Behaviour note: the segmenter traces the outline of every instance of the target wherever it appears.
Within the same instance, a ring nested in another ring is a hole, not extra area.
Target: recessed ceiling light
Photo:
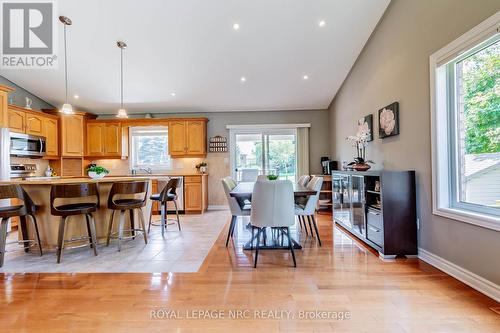
[[[239,30],[240,26],[238,23],[234,23],[233,25],[233,29],[235,30]]]
[[[305,80],[308,80],[309,79],[308,75],[303,75],[303,77],[301,77]]]
[[[324,27],[326,24],[325,20],[320,20],[318,23],[319,27]]]
[[[171,96],[174,96],[172,97],[176,96],[176,93],[175,92],[171,92]]]
[[[79,99],[79,95],[74,95],[75,100],[76,99]]]
[[[242,82],[246,82],[246,77],[241,77],[240,80]]]

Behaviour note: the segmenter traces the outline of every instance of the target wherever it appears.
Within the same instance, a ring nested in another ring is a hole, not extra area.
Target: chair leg
[[[228,247],[229,238],[232,236],[232,233],[234,226],[236,218],[237,217],[233,215],[231,218],[231,220],[229,228],[227,237],[225,246]]]
[[[89,218],[88,214],[85,214],[86,223],[88,235],[89,243],[91,250],[94,246],[92,239]]]
[[[110,239],[112,231],[113,222],[114,218],[115,210],[112,210],[110,217],[110,219],[108,225],[108,232],[107,237],[106,246],[109,246],[110,242]]]
[[[162,236],[164,239],[164,235],[166,227],[166,208],[163,202],[162,201],[160,206],[161,222],[161,230]]]
[[[297,217],[301,231],[303,228],[301,217],[300,215],[297,215]]]
[[[96,256],[98,255],[97,250],[97,244],[96,233],[95,222],[94,218],[92,214],[85,214],[89,216],[88,221],[90,222],[88,222],[90,230],[90,237],[92,246],[94,253],[95,257]]]
[[[40,256],[44,255],[43,254],[40,238],[39,233],[39,231],[36,218],[34,215],[30,215],[31,218],[34,225],[35,230],[35,234],[37,241],[38,249],[39,247]]]
[[[146,245],[148,242],[146,230],[144,217],[143,213],[142,208],[137,209],[139,210],[138,214],[142,229],[145,243]]]
[[[153,203],[151,206],[149,217],[148,228],[147,232],[149,235],[150,231],[152,222],[153,208]]]
[[[318,228],[316,223],[315,216],[313,215],[312,216],[311,215],[312,221],[316,234],[319,246],[322,246],[321,240],[319,235]]]
[[[314,234],[312,228],[310,216],[308,214],[307,218],[309,226],[311,236],[314,238]],[[307,229],[307,224],[306,227]]]
[[[290,234],[290,230],[289,227],[286,227],[286,233],[288,238],[289,248],[291,252],[293,260],[294,266],[295,267],[297,267],[296,262],[295,254],[294,252],[293,245]]]
[[[238,219],[237,215],[236,217],[235,215],[235,220],[233,221],[235,221],[233,225],[233,227],[231,231],[231,237],[234,238],[234,231],[236,227]]]
[[[0,220],[0,267],[2,267],[4,262],[5,251],[6,245],[7,231],[7,227],[9,219],[5,219],[3,218],[1,219]]]
[[[259,251],[260,235],[262,230],[261,228],[258,228],[257,235],[256,249],[254,263],[254,268],[258,267],[257,266],[258,257]]]
[[[302,215],[301,217],[304,227],[304,228],[306,232],[306,236],[309,236],[309,232],[308,232],[306,220],[305,216]]]
[[[129,210],[130,223],[132,238],[134,241],[135,239],[135,219],[134,210],[132,209]]]
[[[25,242],[28,241],[30,239],[28,231],[27,222],[26,216],[20,216],[19,218],[23,241],[26,241],[24,242],[23,243],[24,250],[27,254],[30,250],[29,242]]]
[[[180,220],[179,216],[178,211],[177,201],[175,200],[173,201],[174,203],[176,214],[178,226],[179,231],[181,231]]]
[[[125,212],[126,211],[122,210],[120,212],[120,217],[118,235],[118,250],[120,253],[121,249],[121,242],[123,238],[124,227],[125,221]]]
[[[61,219],[59,223],[58,238],[57,257],[57,263],[60,263],[62,258],[62,254],[64,246],[64,236],[65,232],[66,220],[67,217],[61,217]]]

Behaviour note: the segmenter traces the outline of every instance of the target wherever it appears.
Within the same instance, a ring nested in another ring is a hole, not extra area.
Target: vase
[[[200,168],[200,172],[203,174],[205,174],[207,170],[207,167],[205,166],[201,166]]]
[[[365,163],[358,163],[353,165],[352,164],[353,169],[357,171],[366,171],[370,169],[372,167],[369,164]]]

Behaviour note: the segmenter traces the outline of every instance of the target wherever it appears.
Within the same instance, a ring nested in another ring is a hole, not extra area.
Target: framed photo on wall
[[[399,102],[395,102],[383,108],[378,111],[379,127],[379,137],[383,139],[384,138],[394,136],[399,134]]]
[[[369,133],[368,137],[367,142],[373,141],[373,116],[374,115],[370,114],[358,120],[357,129],[357,133],[361,133],[361,132],[365,133]]]

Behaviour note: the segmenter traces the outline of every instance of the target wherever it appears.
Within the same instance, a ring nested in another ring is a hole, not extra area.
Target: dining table
[[[287,249],[289,248],[287,241],[287,237],[285,237],[277,230],[272,229],[270,232],[265,231],[263,239],[264,244],[259,246],[259,250],[264,250]],[[230,191],[229,195],[237,200],[241,207],[248,206],[251,202],[252,195],[255,182],[240,182]],[[317,191],[292,181],[294,196],[296,198],[302,198],[317,194]],[[244,244],[243,249],[246,250],[253,250],[254,246],[253,243],[257,236],[252,232],[252,236],[248,242]],[[302,249],[302,246],[292,236],[291,238],[294,249]],[[251,224],[249,223],[248,227],[251,228]]]

